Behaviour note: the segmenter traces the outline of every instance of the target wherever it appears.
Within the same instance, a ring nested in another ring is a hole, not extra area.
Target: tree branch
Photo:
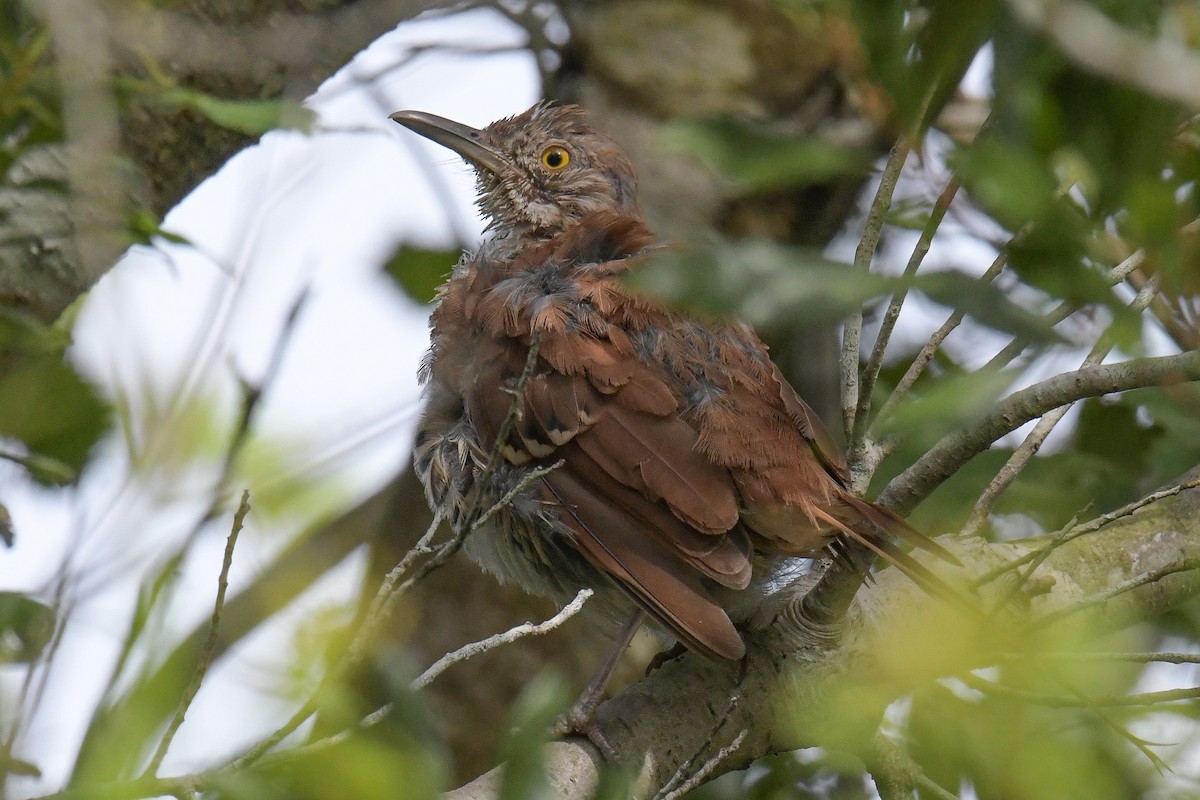
[[[1177,355],[1134,360],[1085,368],[1056,376],[1014,393],[997,403],[991,411],[978,421],[946,436],[911,466],[894,479],[877,499],[879,503],[901,514],[908,513],[938,486],[997,439],[1055,408],[1080,399],[1146,387],[1200,380],[1200,353],[1192,352]]]
[[[903,671],[891,666],[915,650],[911,640],[952,612],[923,593],[896,570],[885,570],[862,588],[841,632],[810,625],[789,605],[769,627],[751,634],[740,699],[726,723],[732,731],[749,731],[734,755],[714,769],[714,777],[765,755],[817,744],[869,753],[885,707],[896,698],[930,680],[985,665],[989,656],[956,640],[922,653],[922,663]],[[1051,585],[1047,592],[1029,600],[1025,622],[1047,618],[1076,605],[1080,597],[1094,597],[1124,586],[1128,590],[1084,612],[1097,636],[1173,608],[1200,593],[1200,576],[1195,572],[1170,575],[1151,582],[1138,582],[1138,576],[1155,576],[1200,557],[1200,488],[1161,497],[1132,515],[1123,515],[1060,546],[1037,571]],[[689,654],[669,662],[598,709],[597,723],[624,763],[641,765],[643,793],[648,796],[670,779],[683,761],[697,751],[726,707],[726,699],[737,682],[739,667]],[[597,785],[599,757],[587,742],[570,740],[546,746],[547,773],[555,778],[549,798],[587,798]],[[979,573],[1040,548],[1040,540],[990,544],[972,538],[950,544],[969,571]],[[496,797],[497,769],[446,796],[451,800],[483,800]],[[709,752],[715,754],[725,743],[712,743]],[[1081,624],[1080,614],[1071,614],[1071,625]]]

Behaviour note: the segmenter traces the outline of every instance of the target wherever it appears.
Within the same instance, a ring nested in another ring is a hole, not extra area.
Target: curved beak
[[[508,169],[509,165],[501,155],[483,143],[481,131],[451,120],[421,111],[403,110],[390,115],[390,119],[420,135],[454,151],[472,164],[496,174],[500,174]]]

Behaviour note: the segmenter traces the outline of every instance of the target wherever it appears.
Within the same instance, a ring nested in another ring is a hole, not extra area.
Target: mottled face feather
[[[518,115],[496,121],[480,131],[424,112],[398,111],[391,119],[457,152],[474,167],[478,175],[479,207],[489,219],[489,227],[501,236],[517,233],[549,238],[590,213],[606,210],[640,216],[636,198],[636,181],[629,159],[612,139],[592,128],[584,111],[576,106],[542,102]]]
[[[478,167],[481,210],[491,219],[491,228],[530,228],[548,233],[558,232],[585,215],[602,209],[637,213],[636,182],[628,157],[612,139],[590,126],[586,112],[576,106],[540,103],[521,114],[496,121],[481,131],[481,140],[510,166],[502,174]]]

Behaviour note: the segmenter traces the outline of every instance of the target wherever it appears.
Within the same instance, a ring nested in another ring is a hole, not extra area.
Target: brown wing
[[[750,542],[739,525],[738,501],[731,474],[699,453],[696,432],[675,413],[673,396],[653,386],[657,381],[648,373],[609,393],[599,390],[583,368],[575,376],[549,370],[533,376],[524,389],[519,419],[504,451],[511,462],[562,461],[562,465],[541,479],[543,500],[561,507],[561,517],[581,554],[690,647],[713,656],[740,658],[745,649],[729,618],[704,587],[702,576],[728,588],[743,589],[751,578]],[[496,435],[513,397],[502,391],[484,391],[484,386],[501,386],[504,374],[517,372],[515,351],[511,362],[479,375],[479,390],[468,396],[468,410],[486,440]],[[645,409],[654,396],[661,397],[655,411]]]
[[[511,389],[523,368],[533,334],[539,337],[539,365],[520,396],[520,416],[502,451],[511,463],[563,463],[540,481],[543,501],[557,505],[580,553],[690,647],[714,657],[740,658],[745,646],[728,617],[705,588],[705,580],[736,589],[747,587],[751,572],[749,535],[739,524],[739,497],[730,471],[702,454],[696,429],[679,415],[680,403],[668,377],[638,357],[628,331],[611,320],[623,291],[610,276],[621,269],[622,257],[638,251],[652,241],[641,223],[626,217],[594,221],[530,251],[507,273],[487,276],[489,286],[473,285],[476,301],[459,305],[495,351],[475,363],[484,364],[466,395],[467,410],[485,442],[494,439],[513,400]]]

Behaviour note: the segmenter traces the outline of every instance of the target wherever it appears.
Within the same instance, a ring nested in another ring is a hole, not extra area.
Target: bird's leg
[[[596,726],[593,718],[607,684],[616,668],[624,651],[645,619],[645,612],[639,608],[631,616],[620,630],[602,659],[591,679],[572,707],[556,724],[553,733],[558,736],[565,736],[575,733],[583,734],[611,761],[614,756],[613,750]]]

